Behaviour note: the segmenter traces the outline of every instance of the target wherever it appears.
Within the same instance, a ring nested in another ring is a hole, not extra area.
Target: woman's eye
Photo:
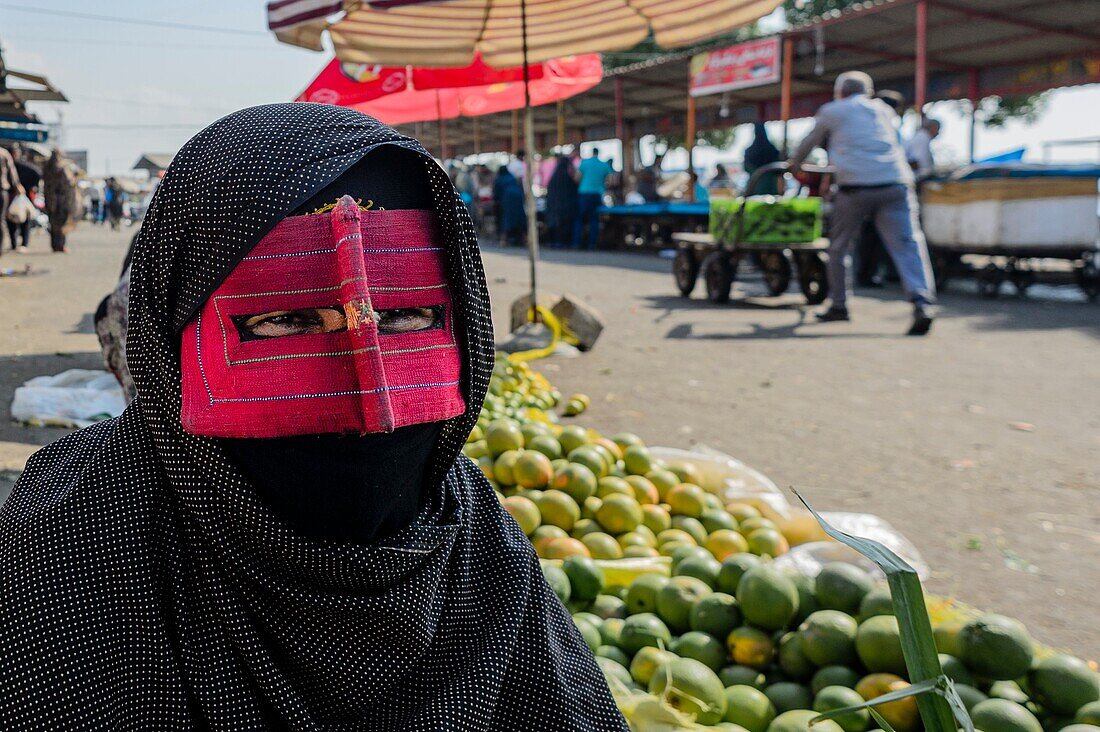
[[[330,307],[268,312],[246,317],[238,324],[242,334],[249,338],[271,338],[284,336],[333,332],[346,329],[346,320],[342,310]]]
[[[441,325],[441,312],[439,308],[409,308],[378,311],[379,318],[378,327],[380,334],[400,334],[435,328]]]

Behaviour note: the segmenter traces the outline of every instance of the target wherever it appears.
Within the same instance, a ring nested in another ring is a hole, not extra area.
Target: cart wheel
[[[977,282],[979,294],[984,298],[989,299],[996,298],[999,294],[1001,286],[1004,280],[1004,272],[995,264],[989,263],[977,274]]]
[[[764,281],[771,296],[778,296],[784,293],[789,287],[792,275],[792,269],[790,261],[784,251],[768,251],[760,254],[760,262]]]
[[[958,260],[956,256],[936,253],[932,257],[931,263],[934,280],[937,290],[945,290],[949,281],[954,273],[955,266]]]
[[[1085,261],[1078,266],[1077,271],[1077,276],[1078,284],[1089,300],[1091,302],[1095,302],[1100,296],[1100,268],[1094,263],[1090,261]]]
[[[823,257],[816,253],[806,253],[798,259],[800,288],[808,304],[815,305],[822,303],[828,296],[827,266]]]
[[[702,263],[702,270],[708,299],[715,303],[727,303],[730,298],[730,292],[735,275],[735,266],[727,252],[718,251],[707,254]]]
[[[1005,268],[1006,277],[1013,285],[1016,291],[1017,296],[1021,297],[1025,296],[1028,288],[1037,281],[1036,275],[1032,270],[1018,268],[1015,263],[1011,262]]]
[[[672,267],[674,279],[682,297],[689,297],[694,289],[700,268],[700,264],[695,252],[690,249],[682,248],[677,251]]]

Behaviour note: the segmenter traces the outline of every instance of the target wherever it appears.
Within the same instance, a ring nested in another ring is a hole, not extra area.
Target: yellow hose
[[[562,338],[562,324],[547,308],[537,305],[537,310],[542,321],[551,331],[551,340],[549,344],[542,348],[512,353],[507,357],[510,362],[526,362],[544,358],[552,354]],[[533,312],[529,310],[528,314],[529,322],[533,322]]]

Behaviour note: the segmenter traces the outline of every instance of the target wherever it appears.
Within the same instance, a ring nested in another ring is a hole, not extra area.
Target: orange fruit
[[[671,518],[667,511],[657,505],[647,504],[642,504],[643,518],[643,524],[655,534],[659,534],[667,529],[671,528]]]
[[[631,496],[616,494],[612,494],[605,497],[601,506],[597,512],[596,517],[600,524],[609,532],[613,534],[620,534],[632,531],[641,524],[643,516],[642,509],[635,499]]]
[[[502,501],[502,505],[519,525],[526,535],[530,536],[539,526],[541,522],[541,514],[535,503],[527,498],[518,495],[506,498]]]
[[[537,504],[541,514],[543,523],[559,527],[567,532],[572,530],[573,526],[580,518],[580,508],[573,499],[563,492],[551,489],[543,492],[539,498]]]
[[[534,450],[523,450],[513,466],[513,475],[517,485],[527,488],[541,488],[547,486],[553,477],[553,471],[550,460],[545,454]]]
[[[705,492],[698,485],[687,483],[682,483],[669,490],[665,496],[665,500],[670,505],[672,514],[698,518],[706,508]]]
[[[605,533],[599,532],[587,534],[581,538],[582,543],[587,547],[593,559],[619,559],[623,557],[623,549],[615,538]]]
[[[643,476],[637,475],[629,475],[624,480],[629,484],[633,491],[633,495],[640,504],[645,505],[651,505],[659,503],[660,497],[656,487],[652,482]]]
[[[590,549],[580,540],[569,537],[551,539],[543,545],[543,552],[542,557],[548,559],[564,559],[571,556],[576,556],[591,557]]]
[[[721,562],[731,555],[748,551],[748,543],[745,538],[735,531],[727,529],[721,529],[709,534],[703,546],[713,555],[715,559]]]
[[[769,528],[758,528],[746,536],[749,550],[753,554],[777,557],[789,551],[789,545],[786,539],[777,529]]]

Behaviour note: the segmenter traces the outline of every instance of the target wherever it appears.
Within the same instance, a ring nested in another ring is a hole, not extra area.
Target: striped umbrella
[[[372,3],[343,0],[277,0],[268,4],[269,28],[286,43],[322,51],[321,32],[328,30],[338,58],[347,62],[426,66],[462,66],[472,63],[476,50],[490,67],[502,68],[579,54],[616,51],[632,47],[652,33],[657,45],[668,48],[688,45],[735,30],[773,11],[781,0],[435,0],[381,0]],[[328,17],[343,11],[334,21]]]
[[[337,57],[344,62],[426,66],[462,66],[472,63],[476,52],[489,65],[501,69],[571,55],[617,51],[632,47],[652,34],[657,44],[666,47],[685,46],[735,30],[772,12],[782,0],[373,0],[275,0],[268,3],[268,26],[282,42],[322,51],[321,35],[327,30]],[[532,307],[537,303],[537,270],[538,247],[535,199],[532,191],[534,136],[529,93],[526,97],[524,126],[527,170],[525,180]]]

